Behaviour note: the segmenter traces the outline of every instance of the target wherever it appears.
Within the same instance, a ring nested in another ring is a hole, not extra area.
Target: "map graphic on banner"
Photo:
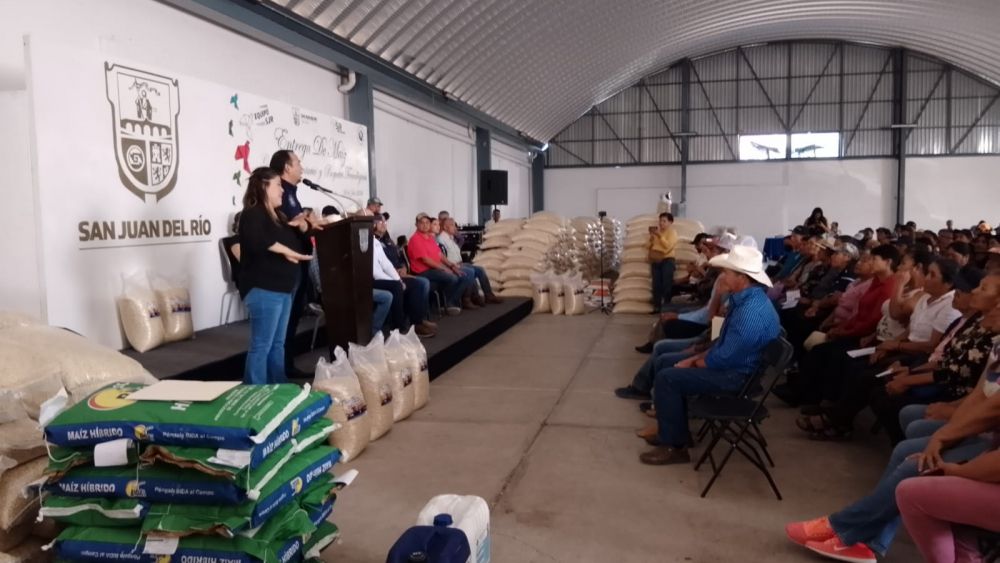
[[[363,206],[369,194],[367,127],[351,122],[305,110],[297,107],[265,100],[246,93],[234,93],[224,101],[228,105],[227,120],[220,123],[232,139],[233,180],[242,194],[247,179],[254,168],[268,166],[272,153],[282,149],[294,151],[302,161],[304,177],[348,199],[342,205]]]

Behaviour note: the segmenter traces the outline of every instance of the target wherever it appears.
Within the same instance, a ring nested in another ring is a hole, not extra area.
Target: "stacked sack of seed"
[[[44,440],[39,421],[43,403],[60,393],[64,402],[74,402],[86,397],[93,389],[118,380],[145,383],[156,382],[154,378],[136,362],[114,350],[103,347],[67,330],[47,326],[25,315],[0,312],[0,562],[11,563],[45,561],[48,556],[41,551],[42,545],[54,538],[52,526],[35,523],[39,506],[36,489],[29,490],[28,485],[44,477],[47,460]]]
[[[520,220],[507,220],[487,226],[480,252],[472,262],[485,269],[493,287],[500,296],[532,298],[533,294],[531,279],[533,273],[545,271],[547,257],[558,242],[558,236],[567,229],[567,222],[558,215],[548,212],[538,212],[526,221]]]
[[[238,385],[211,401],[187,402],[132,400],[131,394],[145,387],[141,384],[115,383],[100,389],[83,401],[44,421],[45,439],[51,444],[39,516],[66,526],[52,544],[52,552],[62,561],[228,561],[249,563],[297,561],[315,555],[339,535],[336,526],[327,522],[338,492],[354,478],[350,471],[337,480],[330,472],[341,456],[339,450],[325,444],[335,425],[324,417],[332,402],[328,395],[292,384]]]
[[[614,311],[622,313],[652,313],[652,288],[651,271],[648,259],[649,229],[658,227],[658,216],[654,214],[635,216],[627,222],[626,228],[625,251],[622,258],[622,266],[613,290],[615,306]],[[698,261],[699,254],[693,245],[694,238],[705,229],[699,221],[689,219],[675,219],[673,226],[679,239],[675,250],[676,266],[674,277],[676,283],[688,281],[687,265]]]
[[[507,257],[507,251],[512,243],[511,237],[520,230],[524,222],[524,219],[505,219],[498,222],[491,222],[486,225],[483,240],[475,257],[473,263],[484,268],[492,286],[495,292],[502,287],[501,278],[501,266]]]
[[[634,216],[626,222],[626,234],[621,266],[618,277],[614,284],[612,292],[615,313],[649,313],[653,312],[652,299],[652,275],[648,259],[649,229],[658,226],[658,217],[654,214]]]
[[[704,232],[704,225],[698,220],[676,218],[672,226],[679,237],[675,251],[676,267],[674,277],[674,283],[685,283],[689,281],[688,265],[697,262],[703,258],[693,245],[693,240],[699,233]]]

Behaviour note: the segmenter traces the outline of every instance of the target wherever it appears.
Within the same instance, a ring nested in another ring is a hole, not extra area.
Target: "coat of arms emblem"
[[[179,97],[178,80],[141,70],[105,62],[106,91],[112,114],[115,153],[122,182],[127,189],[143,200],[159,201],[173,189],[176,183],[178,163],[178,131]]]

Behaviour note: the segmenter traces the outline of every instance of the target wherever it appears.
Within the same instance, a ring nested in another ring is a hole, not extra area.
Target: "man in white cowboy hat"
[[[737,245],[729,253],[712,258],[708,265],[722,269],[718,282],[729,293],[728,312],[719,337],[707,351],[690,357],[656,373],[653,396],[658,425],[658,434],[645,440],[656,448],[640,455],[640,462],[652,465],[663,465],[690,462],[687,446],[690,439],[685,397],[713,393],[737,393],[757,367],[762,352],[769,343],[779,336],[780,326],[778,315],[763,289],[772,285],[764,271],[762,254],[753,247]]]

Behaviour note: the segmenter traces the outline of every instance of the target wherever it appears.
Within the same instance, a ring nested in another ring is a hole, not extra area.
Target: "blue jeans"
[[[899,413],[900,426],[904,431],[907,438],[916,438],[929,437],[938,429],[945,425],[947,421],[926,419],[925,416],[928,405],[918,404],[904,406]]]
[[[258,288],[252,288],[243,300],[250,316],[250,343],[245,366],[243,382],[247,384],[269,384],[286,382],[284,347],[288,322],[291,309],[293,294],[270,291]]]
[[[393,298],[393,293],[389,291],[380,289],[373,289],[373,301],[374,305],[372,331],[373,336],[381,330],[392,306]]]
[[[884,555],[894,539],[900,520],[895,493],[897,485],[905,479],[918,476],[917,459],[906,459],[911,455],[923,452],[931,438],[923,437],[904,440],[895,447],[886,469],[872,493],[840,511],[830,516],[830,522],[835,532],[846,545],[864,543],[874,551]],[[989,440],[975,435],[942,452],[943,461],[952,463],[969,460],[989,450],[991,445]]]
[[[657,371],[667,368],[671,368],[678,362],[694,354],[683,353],[684,347],[675,352],[664,347],[664,351],[660,352],[654,347],[653,352],[632,379],[632,387],[646,393],[651,393],[653,390],[653,379]],[[662,340],[659,342],[671,342],[668,340]]]
[[[664,303],[670,303],[673,285],[673,279],[676,267],[676,261],[672,258],[668,258],[651,264],[653,297],[654,311],[660,311]]]
[[[493,293],[489,279],[484,268],[470,264],[462,264],[461,266],[462,270],[466,272],[475,280],[479,282],[479,284],[483,291],[484,295],[488,296]]]
[[[414,276],[410,276],[402,278],[406,286],[404,292],[405,306],[410,323],[415,325],[421,323],[426,320],[429,303],[430,281],[424,277]]]
[[[671,352],[680,352],[694,345],[701,341],[707,339],[702,335],[693,337],[672,339],[665,339],[657,341],[654,345],[653,352],[653,356]]]
[[[686,399],[692,396],[716,393],[736,393],[741,390],[749,376],[735,371],[726,371],[707,368],[669,368],[657,370],[655,375],[654,402],[659,430],[659,439],[662,444],[676,448],[686,448],[690,437],[689,431]]]
[[[474,277],[465,275],[459,276],[451,272],[447,272],[437,269],[431,269],[419,274],[433,283],[441,284],[445,293],[446,302],[448,307],[459,307],[465,291],[474,280]]]

